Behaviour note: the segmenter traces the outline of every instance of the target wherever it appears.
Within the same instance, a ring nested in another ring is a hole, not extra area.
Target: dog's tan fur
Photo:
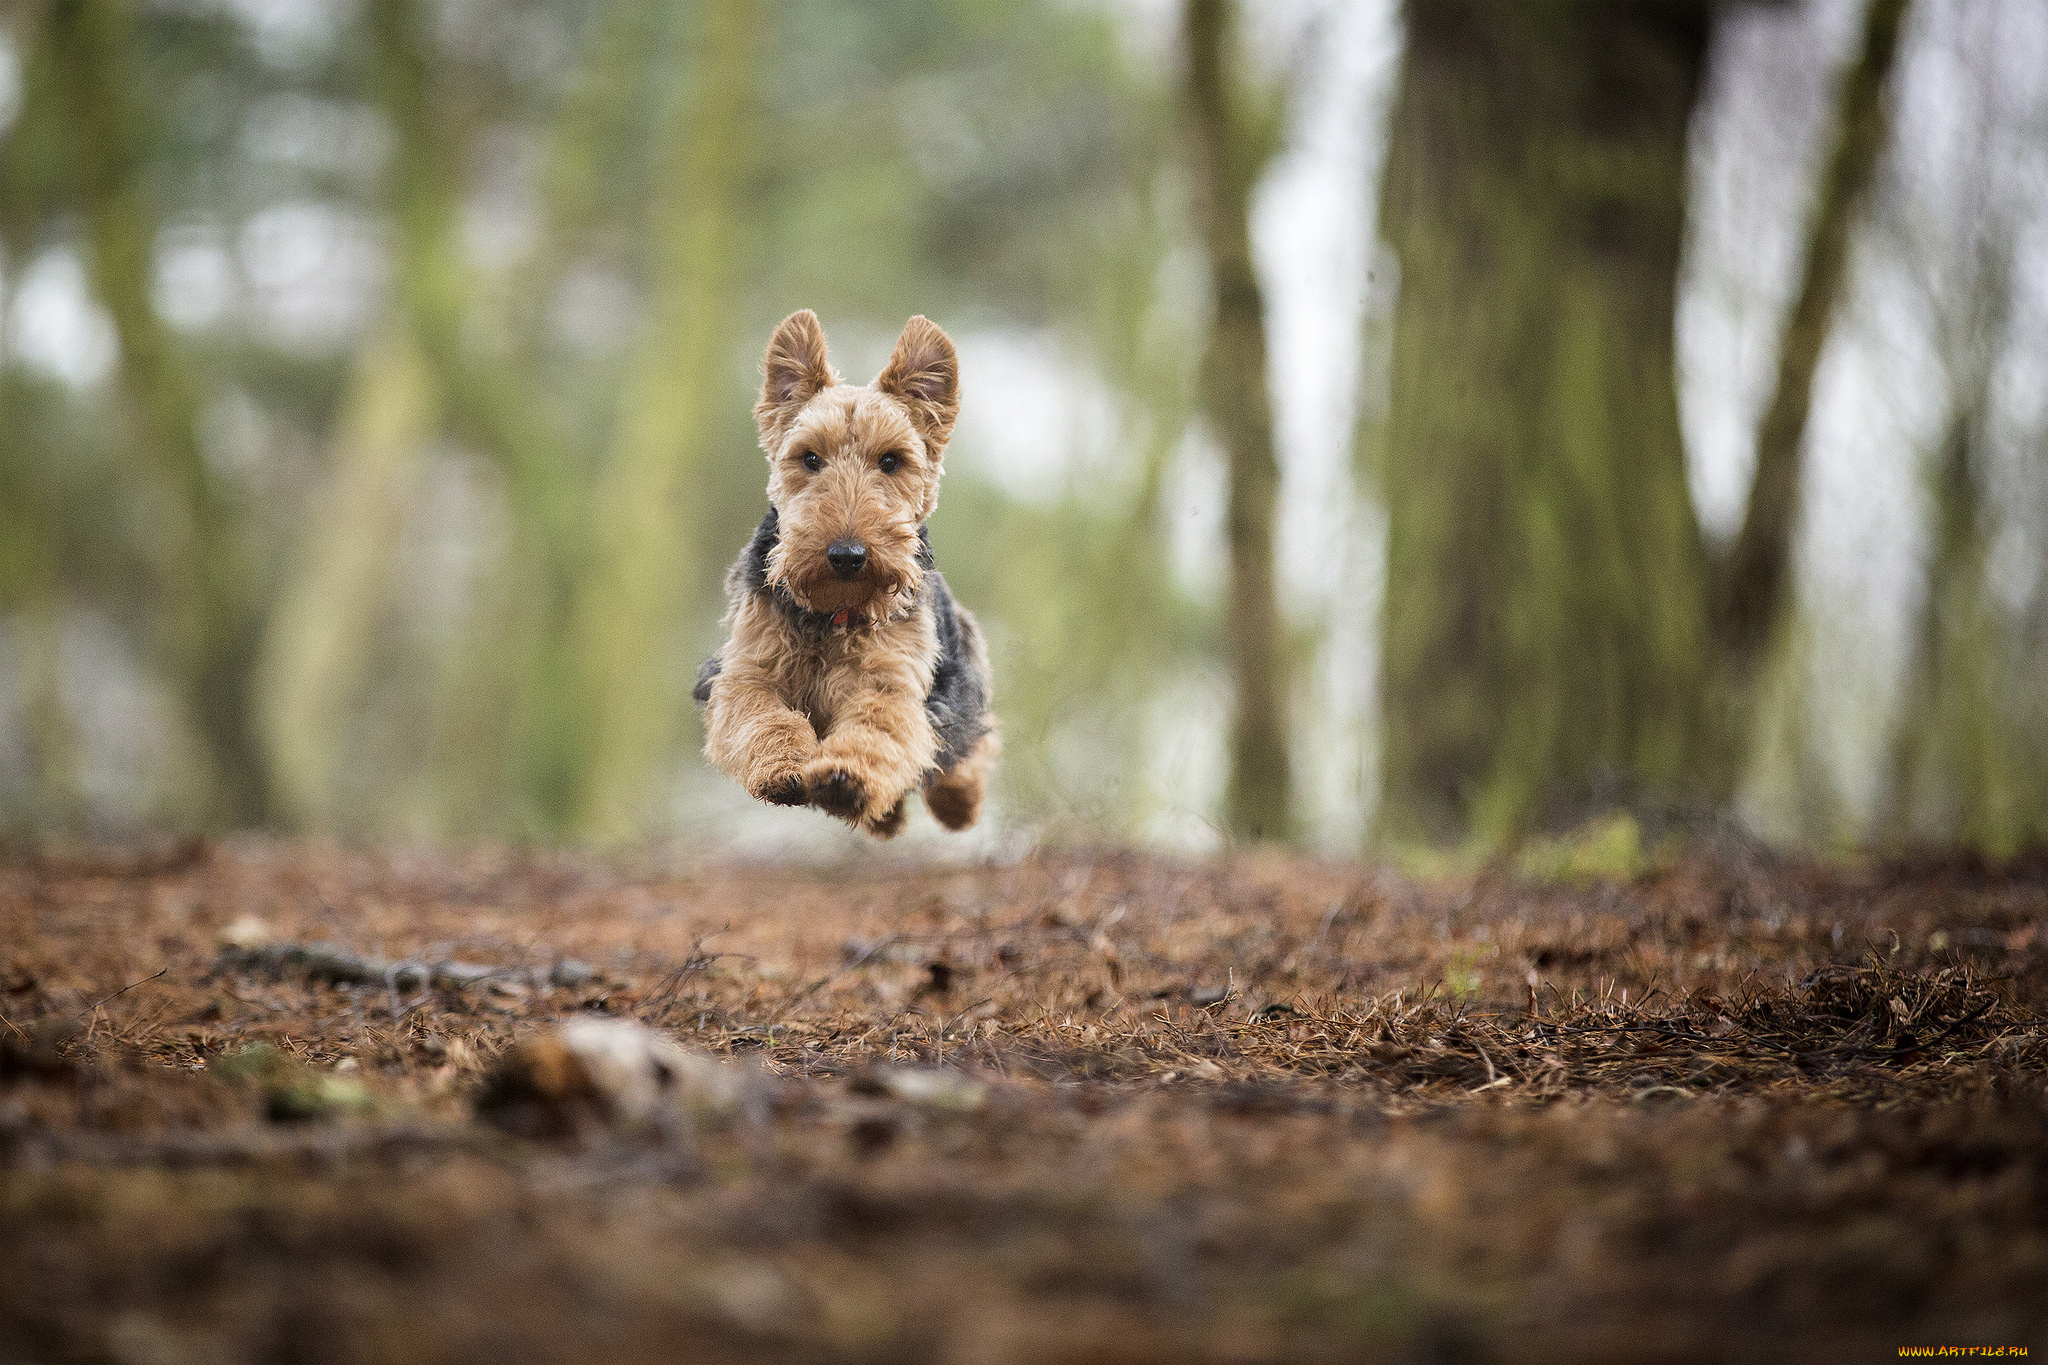
[[[843,385],[828,363],[824,334],[815,315],[806,309],[783,320],[768,345],[756,418],[770,470],[768,496],[779,517],[780,539],[767,558],[766,584],[807,612],[847,614],[851,627],[824,633],[805,630],[767,593],[735,581],[725,624],[729,634],[706,705],[707,757],[758,798],[783,804],[812,803],[886,839],[903,826],[907,794],[923,783],[928,807],[948,828],[965,828],[978,818],[990,769],[1000,746],[992,728],[949,770],[935,770],[939,742],[925,708],[940,653],[933,616],[921,595],[920,528],[936,505],[944,451],[958,410],[958,364],[946,333],[921,316],[909,320],[884,371],[867,387]],[[869,556],[857,579],[837,577],[825,554],[834,541],[849,538],[864,544]],[[987,660],[971,616],[955,606],[962,635],[984,680]]]

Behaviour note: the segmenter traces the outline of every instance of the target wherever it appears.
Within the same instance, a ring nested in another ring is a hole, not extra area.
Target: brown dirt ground
[[[1120,851],[1044,851],[1012,866],[747,867],[508,850],[413,855],[237,839],[140,850],[19,850],[0,864],[0,1361],[1398,1361],[1880,1360],[1904,1345],[2048,1345],[2048,860],[1804,863],[1722,848],[1633,880],[1530,884],[1501,872],[1434,882],[1269,854],[1190,862]],[[579,1010],[624,1015],[760,1069],[758,1105],[648,1135],[590,1127],[553,1139],[513,1136],[474,1117],[485,1076],[508,1046]],[[335,942],[362,953],[544,968],[578,958],[597,973],[572,989],[502,980],[406,993],[227,965],[224,938]],[[986,1084],[978,1106],[899,1099],[877,1082],[893,1066],[952,1067]],[[280,1105],[281,1086],[325,1082],[354,1104]]]

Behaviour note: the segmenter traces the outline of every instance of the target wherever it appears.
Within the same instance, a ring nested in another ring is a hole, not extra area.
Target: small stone
[[[494,1069],[476,1106],[481,1117],[509,1130],[531,1136],[562,1136],[602,1127],[659,1133],[689,1118],[723,1118],[764,1108],[769,1100],[767,1080],[757,1070],[690,1052],[665,1036],[631,1020],[584,1016],[568,1021],[548,1035],[514,1044]]]
[[[862,1074],[851,1084],[856,1093],[880,1095],[927,1108],[962,1111],[977,1109],[985,1102],[988,1088],[982,1083],[953,1070],[894,1067],[882,1067]]]
[[[562,959],[556,963],[549,974],[549,981],[552,986],[573,990],[594,980],[597,974],[595,967],[588,963],[574,959]]]
[[[237,918],[222,931],[221,940],[224,945],[244,950],[257,948],[271,942],[273,931],[267,922],[255,915],[245,913]]]

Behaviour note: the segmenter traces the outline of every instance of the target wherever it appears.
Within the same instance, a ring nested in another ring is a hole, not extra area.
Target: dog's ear
[[[958,413],[958,361],[953,343],[939,327],[921,315],[909,319],[886,366],[875,380],[875,388],[902,401],[935,457],[943,451]]]
[[[766,349],[762,363],[764,379],[755,414],[764,446],[773,454],[773,447],[811,398],[837,381],[828,362],[826,337],[815,313],[807,308],[790,314],[778,325]]]

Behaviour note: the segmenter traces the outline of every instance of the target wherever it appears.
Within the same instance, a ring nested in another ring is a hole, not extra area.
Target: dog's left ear
[[[958,362],[954,346],[943,330],[920,314],[909,319],[889,360],[875,381],[875,388],[902,401],[935,457],[943,451],[958,413]]]

